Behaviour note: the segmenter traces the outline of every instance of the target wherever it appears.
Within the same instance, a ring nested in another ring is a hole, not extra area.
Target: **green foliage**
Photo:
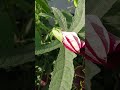
[[[38,9],[40,9],[42,11],[40,12],[47,13],[51,13],[51,9],[48,4],[46,0],[36,0],[36,4],[38,4]],[[39,11],[39,10],[38,10],[38,11]]]
[[[85,4],[84,0],[79,0],[79,2],[78,6],[75,10],[75,14],[74,16],[70,13],[66,11],[62,11],[54,7],[52,7],[52,8],[48,6],[47,2],[43,0],[41,0],[41,2],[38,1],[40,0],[36,0],[35,17],[35,23],[36,21],[35,28],[36,32],[35,35],[35,39],[36,45],[35,49],[36,61],[36,65],[37,67],[42,69],[40,72],[41,73],[40,75],[38,70],[36,73],[36,75],[40,77],[40,79],[35,81],[40,82],[45,79],[44,78],[47,74],[47,78],[49,78],[52,80],[47,79],[46,83],[48,84],[43,88],[41,87],[41,82],[39,86],[37,83],[36,87],[37,85],[39,89],[38,90],[42,88],[53,90],[69,90],[74,87],[73,86],[74,70],[74,65],[75,67],[77,66],[72,63],[76,61],[73,61],[73,59],[77,56],[73,53],[65,49],[61,43],[62,42],[61,37],[62,34],[59,34],[59,32],[64,31],[71,31],[78,33],[84,26],[84,21],[85,17],[84,12],[85,14],[84,4]],[[40,4],[44,3],[45,7],[42,5]],[[48,9],[45,8],[49,8],[49,11],[48,13],[47,11]],[[75,62],[77,63],[76,64],[80,61],[79,60]],[[79,35],[82,36],[84,39],[84,35]],[[57,41],[60,39],[61,42]],[[45,67],[50,67],[46,69],[45,68]],[[60,47],[60,51],[58,50]],[[45,56],[44,58],[41,56]],[[54,29],[54,34],[53,32]],[[84,33],[83,31],[82,34]],[[57,38],[58,40],[55,39]],[[51,77],[48,76],[50,75]],[[49,84],[50,81],[50,86]],[[56,53],[53,53],[54,52]]]
[[[63,15],[61,11],[58,9],[53,7],[53,9],[52,7],[54,15],[58,22],[60,27],[64,30],[67,31],[68,27],[67,29],[67,24],[66,19]]]
[[[35,36],[36,48],[35,46],[36,64],[37,68],[40,68],[40,71],[38,70],[36,75],[39,76],[37,82],[40,82],[35,86],[39,87],[38,90],[49,90],[47,89],[54,90],[79,90],[82,88],[79,88],[75,85],[74,80],[74,75],[76,75],[74,71],[74,69],[78,66],[83,65],[84,67],[84,60],[81,56],[77,56],[65,49],[59,41],[53,36],[55,34],[51,34],[51,31],[55,28],[60,28],[61,31],[76,32],[80,38],[80,39],[85,40],[85,0],[74,0],[75,10],[75,11],[74,15],[66,11],[62,11],[58,9],[55,7],[50,8],[46,0],[36,0],[35,19],[36,19],[35,28],[36,31]],[[87,0],[86,3],[86,14],[94,14],[98,16],[102,19],[103,23],[109,31],[114,33],[115,35],[120,36],[119,33],[119,7],[119,0],[112,1],[110,0],[107,1],[103,0],[96,1],[96,0],[89,1]],[[90,89],[91,80],[95,78],[93,77],[101,70],[96,65],[90,62],[86,62],[86,72],[87,76],[86,81],[89,83],[86,83],[86,89]],[[46,84],[44,87],[42,83],[39,83],[43,80]],[[111,16],[114,16],[114,19],[111,20]],[[81,81],[79,81],[80,86],[81,85]],[[57,37],[57,33],[55,36]]]
[[[69,31],[72,31],[77,33],[84,27],[85,23],[85,0],[79,0],[78,2],[78,6],[75,11],[75,16],[73,18],[72,23],[70,27]]]
[[[41,46],[41,41],[40,43],[41,40],[41,36],[40,38],[41,34],[40,36],[40,30],[35,30],[35,46],[36,48]]]
[[[68,25],[67,24],[68,28],[69,28],[71,24],[73,15],[67,11],[62,11],[62,13],[65,17]]]
[[[57,40],[53,41],[51,43],[44,45],[41,46],[37,48],[36,46],[35,50],[35,55],[39,55],[44,53],[49,52],[56,49],[60,47],[61,43]]]
[[[33,43],[34,31],[32,26],[34,26],[33,21],[34,16],[33,12],[34,10],[32,9],[35,3],[30,0],[29,1],[25,0],[1,0],[0,3],[0,25],[1,29],[0,32],[0,36],[1,40],[0,41],[0,68],[5,68],[14,67],[25,63],[28,62],[34,61],[34,56],[32,55],[35,49],[31,48],[31,43],[33,46]]]
[[[85,40],[85,27],[84,27],[78,32],[78,36],[81,38],[79,39]]]
[[[84,17],[85,18],[84,12],[85,14],[85,11],[84,7],[85,9],[84,4],[85,4],[84,0],[80,0],[79,4],[75,11],[75,16],[74,16],[72,21],[74,22],[69,21],[70,24],[69,25],[71,25],[69,30],[68,29],[67,23],[68,24],[67,22],[69,19],[67,18],[71,18],[72,20],[72,15],[67,12],[68,13],[63,12],[63,15],[61,11],[56,8],[53,7],[52,10],[54,15],[53,19],[54,17],[55,21],[57,21],[61,29],[65,31],[70,31],[78,32],[82,29],[84,25],[84,19],[85,21]],[[57,44],[54,44],[54,40],[51,44],[51,40],[48,45],[46,45],[44,44],[43,46],[35,47],[35,52],[37,55],[45,52],[49,52],[49,51],[54,49],[54,46],[56,50],[56,46],[58,49],[59,44],[55,45]],[[41,25],[38,23],[42,22],[38,19],[42,16],[37,16],[38,15],[39,15],[37,12],[37,7],[36,10],[36,22],[38,22],[36,25],[36,29],[38,28],[38,31],[41,29],[39,28]],[[41,27],[45,32],[46,30],[46,28],[44,28],[45,24],[44,27],[42,24],[42,27]],[[78,19],[79,17],[80,19],[80,20]],[[37,41],[38,40],[34,41],[37,42]],[[50,46],[53,45],[52,47]],[[40,8],[39,10],[41,10]],[[48,46],[48,50],[47,48]],[[36,34],[37,36],[37,33]]]
[[[74,4],[76,8],[78,5],[78,0],[74,0]]]
[[[53,28],[52,32],[51,32],[54,36],[55,38],[56,36],[57,40],[60,40],[58,41],[62,42],[63,38],[61,30],[58,28]]]
[[[98,0],[100,1],[94,0],[87,0],[86,3],[86,8],[87,6],[86,10],[86,14],[92,14],[96,15],[100,18],[102,18],[108,11],[108,9],[109,11],[112,6],[117,0],[106,0],[108,1],[104,0]],[[93,3],[94,3],[94,4],[93,5]]]
[[[119,21],[120,17],[120,9],[119,4],[120,6],[120,0],[115,1],[117,2],[112,6],[113,7],[109,9],[109,10],[102,18],[103,23],[106,27],[108,31],[119,37],[120,37],[120,26],[119,28],[120,24],[120,19]]]
[[[35,58],[34,53],[34,49],[33,45],[35,44],[32,43],[28,45],[23,47],[20,47],[16,49],[11,49],[15,52],[13,53],[9,56],[6,56],[0,57],[0,68],[5,68],[6,69],[10,67],[14,67],[30,62],[34,62],[35,61],[34,56]]]
[[[73,0],[74,6],[77,7],[78,5],[78,0]],[[71,0],[68,0],[69,3]]]
[[[74,71],[73,60],[76,56],[75,54],[67,50],[62,46],[61,45],[60,51],[58,55],[57,59],[55,63],[54,70],[52,74],[52,78],[50,79],[52,79],[49,87],[49,90],[70,90],[72,87],[72,83],[74,75]]]

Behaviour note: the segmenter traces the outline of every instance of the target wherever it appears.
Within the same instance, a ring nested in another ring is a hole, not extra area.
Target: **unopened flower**
[[[118,65],[116,64],[120,65],[120,56],[113,53],[117,53],[119,52],[120,54],[120,38],[117,37],[107,31],[97,16],[89,15],[86,17],[86,43],[85,52],[85,56],[87,60],[90,60],[95,63],[101,64],[103,65],[111,68],[112,66],[112,68],[116,66]]]
[[[75,32],[62,32],[63,36],[63,40],[62,41],[65,47],[71,51],[77,54],[78,54],[82,53],[80,52],[82,47],[83,49],[85,46],[85,42],[81,40],[80,39]]]
[[[63,44],[65,47],[66,48],[72,52],[73,52],[77,54],[82,54],[81,51],[82,53],[81,49],[85,48],[85,42],[81,40],[80,39],[75,32],[70,32],[60,31],[59,29],[55,28],[53,28],[52,32],[55,37],[62,43],[63,43]]]

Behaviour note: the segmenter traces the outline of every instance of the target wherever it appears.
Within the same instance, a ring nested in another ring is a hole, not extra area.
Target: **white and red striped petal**
[[[89,51],[88,52],[90,51],[97,59],[101,59],[100,61],[98,60],[96,61],[99,62],[107,62],[107,54],[109,51],[110,46],[109,48],[110,41],[109,36],[106,29],[104,27],[98,17],[92,15],[88,15],[87,17],[86,15],[86,45]],[[87,54],[87,51],[86,52]]]
[[[111,63],[107,63],[109,62],[108,59],[108,54],[113,53],[117,51],[118,52],[120,52],[120,38],[117,37],[107,31],[103,25],[98,17],[93,15],[89,15],[87,16],[86,17],[86,39],[85,43],[86,43],[85,53],[86,59],[90,60],[95,63],[104,64],[104,65],[113,66],[111,61]]]
[[[83,46],[84,48],[85,42],[83,41],[81,41],[75,32],[62,32],[63,36],[63,43],[66,48],[75,53],[78,54],[80,53],[80,50]]]

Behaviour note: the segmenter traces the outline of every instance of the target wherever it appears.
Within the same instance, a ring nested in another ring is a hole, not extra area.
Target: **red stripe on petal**
[[[86,41],[86,46],[91,53],[97,58],[98,62],[105,63],[105,60],[98,57],[94,51],[89,44],[87,40]],[[107,56],[106,55],[106,57],[107,57]]]
[[[64,46],[69,50],[75,53],[77,53],[73,48],[68,41],[64,38],[63,43]]]
[[[78,49],[78,47],[73,46],[73,43],[76,43],[77,46],[77,42],[74,40],[70,40],[67,36],[66,38],[68,42],[71,46],[71,48],[73,48],[77,54],[78,51],[77,52],[76,47]]]

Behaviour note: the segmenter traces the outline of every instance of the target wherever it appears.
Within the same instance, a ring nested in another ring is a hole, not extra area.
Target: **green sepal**
[[[54,38],[55,36],[57,40],[58,39],[61,43],[63,39],[63,36],[60,28],[53,28],[52,31]]]

